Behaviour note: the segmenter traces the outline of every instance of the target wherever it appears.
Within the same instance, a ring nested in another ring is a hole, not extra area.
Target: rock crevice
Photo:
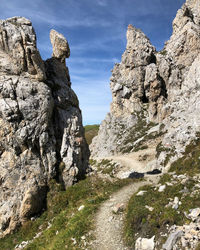
[[[166,151],[171,151],[171,155],[179,157],[186,146],[192,139],[196,137],[196,132],[200,131],[199,114],[199,88],[200,84],[199,71],[200,35],[200,2],[195,0],[186,0],[186,2],[178,12],[173,22],[173,32],[171,38],[165,45],[162,51],[157,52],[143,32],[129,24],[127,32],[127,44],[126,49],[122,57],[121,63],[116,64],[113,69],[110,84],[112,95],[112,101],[109,115],[107,115],[100,127],[98,136],[94,139],[91,147],[92,157],[106,156],[121,153],[123,153],[123,144],[127,143],[119,137],[129,137],[129,140],[127,149],[136,150],[137,142],[144,140],[144,133],[141,134],[140,140],[137,132],[140,125],[140,131],[145,127],[148,129],[150,122],[162,124],[165,134],[162,142],[163,148],[167,148],[165,152],[162,152],[158,158],[157,169],[165,162],[165,158],[168,157]]]
[[[89,150],[84,135],[84,129],[82,125],[82,117],[77,96],[71,88],[70,78],[68,69],[65,64],[65,59],[70,55],[68,42],[63,36],[55,31],[51,31],[51,40],[53,48],[53,57],[45,61],[42,60],[39,52],[36,46],[36,36],[34,30],[30,21],[21,17],[16,17],[0,21],[0,124],[1,128],[0,135],[0,184],[1,188],[0,197],[0,229],[1,237],[13,230],[19,225],[32,216],[40,212],[45,205],[45,201],[49,182],[53,178],[58,178],[66,188],[74,183],[85,174],[88,166]]]

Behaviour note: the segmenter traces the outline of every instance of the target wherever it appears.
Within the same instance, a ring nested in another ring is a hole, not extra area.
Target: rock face
[[[127,32],[127,44],[126,49],[122,57],[122,61],[120,64],[116,64],[113,70],[110,84],[112,93],[113,100],[111,106],[111,112],[115,117],[122,116],[128,116],[135,111],[140,111],[142,108],[142,104],[150,102],[155,103],[160,101],[157,99],[162,99],[166,97],[164,81],[162,79],[159,75],[158,70],[156,64],[156,50],[151,44],[148,38],[139,30],[130,25],[129,24]],[[156,109],[155,114],[156,116]]]
[[[18,75],[24,72],[28,72],[31,77],[32,78],[37,80],[42,81],[46,79],[45,72],[44,63],[41,58],[36,46],[36,36],[33,28],[30,21],[22,17],[18,18],[16,17],[5,20],[7,21],[0,20],[0,44],[1,52],[0,57],[7,58],[1,61],[1,71],[5,72],[9,72]]]
[[[193,0],[187,0],[186,2],[178,12],[173,24],[173,33],[170,39],[166,44],[164,49],[166,53],[165,59],[162,59],[159,67],[162,68],[161,73],[166,82],[168,97],[168,102],[164,108],[170,110],[170,115],[163,120],[163,123],[167,129],[164,137],[162,143],[166,148],[170,149],[176,158],[179,157],[191,140],[196,138],[196,134],[200,131],[200,116],[199,112],[200,104],[199,98],[200,94],[199,87],[200,89],[200,69],[199,71],[200,60],[200,5],[199,1]],[[166,152],[162,152],[158,159],[158,165],[162,164],[167,155]],[[171,61],[168,67],[170,73],[167,78],[165,63],[164,61]]]
[[[94,139],[91,147],[92,157],[98,156],[102,157],[123,152],[123,145],[131,146],[131,150],[134,150],[138,141],[144,139],[145,133],[137,135],[139,130],[138,124],[140,124],[140,130],[146,127],[146,135],[151,122],[158,123],[160,127],[164,127],[165,134],[162,143],[167,150],[158,155],[157,168],[161,167],[167,156],[166,151],[170,151],[172,155],[180,156],[187,144],[196,136],[196,132],[200,130],[200,115],[198,111],[200,107],[199,97],[200,79],[199,67],[200,63],[200,2],[196,0],[187,0],[186,2],[178,12],[173,22],[173,33],[170,39],[165,45],[163,51],[157,52],[148,39],[140,30],[136,29],[129,25],[127,33],[127,46],[122,58],[121,63],[115,65],[113,70],[110,84],[112,93],[112,98],[111,109],[105,120],[101,124],[98,136]],[[129,138],[129,143],[125,140],[119,137],[123,137]]]
[[[36,36],[34,30],[30,21],[24,18],[18,17],[0,21],[0,123],[1,127],[0,134],[0,183],[1,187],[0,198],[0,231],[2,236],[16,228],[19,224],[41,211],[44,206],[49,182],[53,178],[57,178],[66,187],[71,185],[84,175],[88,165],[89,151],[84,136],[84,130],[82,124],[82,118],[77,97],[71,88],[70,76],[64,59],[70,55],[68,43],[65,38],[55,31],[51,31],[51,40],[53,47],[53,57],[44,62],[41,58],[36,46]]]

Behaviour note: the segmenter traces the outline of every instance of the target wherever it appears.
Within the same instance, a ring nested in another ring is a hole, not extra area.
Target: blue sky
[[[109,86],[109,80],[114,63],[121,61],[121,57],[126,45],[126,32],[128,24],[132,24],[136,27],[141,29],[150,39],[153,45],[159,50],[161,50],[165,41],[169,39],[172,31],[172,23],[177,11],[183,4],[185,0],[36,0],[32,1],[22,0],[0,0],[1,5],[0,12],[0,19],[4,19],[14,16],[24,16],[32,21],[34,27],[37,34],[38,47],[43,59],[51,57],[52,50],[49,38],[49,33],[52,28],[63,34],[68,40],[71,50],[71,56],[66,62],[69,69],[72,83],[72,87],[78,96],[82,111],[84,124],[89,124],[100,123],[104,118],[109,109],[111,98],[111,94]]]

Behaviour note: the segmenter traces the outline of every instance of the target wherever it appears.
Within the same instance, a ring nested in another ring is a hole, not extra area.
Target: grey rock
[[[162,192],[166,189],[166,185],[161,185],[158,190],[158,192]]]
[[[51,179],[58,178],[65,188],[76,182],[79,178],[85,174],[88,166],[89,151],[84,136],[84,130],[82,124],[82,118],[77,96],[71,88],[71,84],[68,69],[62,61],[63,58],[69,56],[69,50],[63,50],[62,57],[49,59],[45,62],[42,60],[36,46],[36,36],[30,21],[24,18],[18,17],[0,21],[0,124],[1,128],[0,133],[0,183],[1,187],[0,198],[0,233],[2,237],[13,230],[19,225],[41,211],[44,207],[49,183]],[[54,45],[55,48],[62,47],[57,39]]]
[[[145,205],[145,208],[149,210],[151,213],[154,209],[154,208],[147,205]]]
[[[194,221],[199,217],[200,213],[200,208],[196,208],[194,209],[190,209],[190,214],[187,216],[190,218]]]
[[[93,158],[94,156],[103,157],[113,155],[120,151],[124,144],[124,139],[126,139],[127,131],[132,129],[132,128],[137,122],[137,118],[135,115],[131,115],[127,117],[116,117],[114,116],[110,113],[108,113],[105,119],[101,124],[98,135],[98,137],[93,138],[92,144],[90,146],[90,150]]]
[[[136,110],[138,111],[141,109],[140,105],[145,97],[144,89],[145,67],[156,60],[155,57],[155,48],[151,44],[148,38],[144,34],[141,30],[135,28],[129,24],[127,32],[127,44],[125,52],[122,56],[122,60],[120,64],[116,64],[113,70],[110,84],[112,93],[113,100],[111,106],[111,113],[117,117],[122,116],[128,115]],[[122,86],[122,88],[119,87]]]
[[[144,191],[143,190],[139,191],[136,195],[137,196],[142,196],[148,191]]]
[[[153,237],[149,239],[147,238],[143,238],[139,237],[136,241],[135,246],[135,250],[154,250],[155,245],[154,240],[155,236],[153,236]]]
[[[170,234],[166,242],[165,241],[165,245],[164,243],[162,247],[164,250],[172,250],[174,245],[175,245],[176,242],[178,238],[179,238],[183,235],[183,231],[178,230]]]
[[[45,80],[46,76],[45,75],[44,63],[41,58],[36,46],[36,36],[34,30],[30,21],[22,17],[15,17],[5,20],[0,20],[0,62],[1,60],[0,67],[1,71],[9,73],[18,74],[24,72],[28,72],[32,78],[41,81]]]
[[[172,208],[177,210],[179,206],[179,204],[180,202],[178,197],[175,197],[173,203]]]

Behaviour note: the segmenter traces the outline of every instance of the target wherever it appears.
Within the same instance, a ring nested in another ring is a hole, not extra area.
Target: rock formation
[[[63,63],[65,60],[65,58],[69,58],[70,54],[70,49],[67,41],[63,35],[61,34],[60,34],[54,30],[51,30],[50,34],[50,38],[53,48],[53,52],[52,57],[53,57],[60,59]]]
[[[126,49],[122,57],[121,63],[115,65],[110,82],[112,97],[111,109],[105,120],[101,124],[98,136],[94,139],[91,147],[92,157],[98,156],[102,157],[123,152],[124,147],[126,147],[127,152],[135,149],[138,144],[148,133],[149,128],[158,124],[158,131],[162,128],[164,134],[162,143],[166,150],[158,156],[157,167],[162,166],[167,156],[167,151],[171,153],[171,156],[178,156],[183,152],[186,145],[196,136],[196,132],[200,130],[200,114],[198,111],[200,107],[199,97],[200,79],[199,67],[200,63],[200,2],[196,0],[187,0],[186,2],[178,12],[173,22],[173,33],[170,39],[165,45],[163,51],[157,52],[148,39],[141,31],[129,25],[127,33],[127,44]],[[139,125],[142,128],[144,133],[139,133]]]
[[[127,46],[125,51],[122,56],[122,60],[121,64],[116,64],[113,70],[113,73],[111,79],[111,88],[113,97],[113,101],[111,105],[111,112],[117,117],[125,114],[129,114],[135,110],[140,110],[140,104],[145,97],[144,88],[143,84],[145,75],[145,67],[155,59],[154,55],[155,49],[150,43],[148,39],[141,31],[136,29],[131,25],[129,25],[127,33]]]
[[[0,231],[2,236],[13,230],[24,221],[38,213],[45,205],[45,201],[49,182],[52,178],[56,178],[66,187],[71,185],[85,174],[88,165],[89,151],[84,136],[84,130],[82,124],[82,118],[78,100],[76,95],[71,88],[71,84],[68,69],[65,64],[65,58],[70,56],[69,46],[65,38],[60,34],[53,30],[50,35],[53,48],[53,57],[45,61],[42,60],[39,52],[36,46],[36,36],[34,30],[30,21],[21,17],[15,17],[9,19],[0,21],[0,123],[1,127],[0,134],[0,183],[1,187],[0,198]]]

